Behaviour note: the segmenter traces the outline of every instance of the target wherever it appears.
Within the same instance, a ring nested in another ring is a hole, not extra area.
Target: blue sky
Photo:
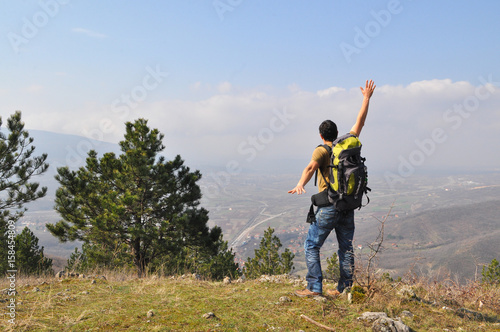
[[[300,172],[310,157],[310,150],[318,144],[317,127],[326,117],[336,121],[341,131],[348,131],[353,123],[362,100],[359,88],[367,78],[377,83],[362,140],[374,168],[404,178],[425,169],[467,168],[461,151],[477,149],[468,137],[491,142],[481,152],[486,156],[482,168],[500,170],[500,158],[491,153],[491,146],[499,146],[500,114],[499,20],[500,1],[328,1],[264,0],[168,1],[88,1],[66,0],[14,1],[1,0],[0,5],[0,115],[5,118],[17,109],[22,111],[26,127],[118,142],[123,136],[124,122],[143,117],[165,134],[166,154],[180,154],[193,165],[208,164],[228,169],[227,164],[258,169],[292,164],[292,170]],[[387,142],[396,142],[386,149]]]
[[[344,1],[259,1],[237,0],[203,1],[104,1],[43,0],[39,1],[2,1],[2,47],[4,56],[4,74],[13,74],[14,69],[22,85],[31,77],[33,81],[45,79],[49,72],[65,73],[80,76],[82,87],[89,83],[83,78],[92,77],[103,85],[130,80],[135,70],[140,71],[145,65],[160,64],[178,80],[168,91],[183,92],[183,86],[200,80],[212,84],[227,81],[239,86],[250,87],[265,85],[282,88],[295,83],[308,90],[318,90],[328,86],[355,87],[368,76],[378,78],[379,84],[405,84],[431,78],[447,78],[477,83],[478,73],[490,72],[498,53],[498,21],[496,15],[500,8],[500,3],[493,1],[472,2],[468,1]],[[360,47],[360,53],[352,55],[349,64],[339,45],[345,42],[355,47],[356,27],[365,32],[368,25],[375,36],[369,38],[367,46]],[[21,36],[25,18],[34,23],[33,17],[41,18],[37,33],[25,43],[20,43],[16,54],[7,34],[14,33]],[[383,11],[391,13],[383,27],[376,19],[374,13],[380,16]],[[51,14],[46,24],[39,12]]]

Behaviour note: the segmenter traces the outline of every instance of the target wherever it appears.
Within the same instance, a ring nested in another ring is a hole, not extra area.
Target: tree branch
[[[336,331],[336,330],[332,328],[317,322],[307,316],[306,316],[302,314],[300,317],[313,324],[329,331]]]

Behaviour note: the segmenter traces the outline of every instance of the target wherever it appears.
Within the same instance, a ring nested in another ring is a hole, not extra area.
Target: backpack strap
[[[326,144],[322,144],[324,145],[319,145],[316,147],[322,147],[326,149],[330,157],[332,153],[332,147]],[[316,186],[317,184],[317,178],[319,170],[319,168],[318,168],[315,173],[314,185]],[[324,181],[326,182],[323,176],[323,174],[320,175],[322,176]]]

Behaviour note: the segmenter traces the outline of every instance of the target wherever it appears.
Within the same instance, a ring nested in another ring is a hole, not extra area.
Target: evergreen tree
[[[79,251],[77,247],[76,246],[74,251],[70,256],[67,261],[66,268],[68,271],[79,272],[77,273],[88,272],[87,259],[83,252]]]
[[[494,259],[493,259],[490,264],[486,267],[487,266],[483,266],[482,273],[482,280],[484,283],[495,284],[500,284],[500,266],[498,260]]]
[[[340,278],[340,270],[338,257],[337,253],[333,253],[332,257],[328,258],[327,259],[327,268],[325,274],[325,278],[329,279],[335,282],[337,282]]]
[[[214,257],[210,257],[205,255],[201,264],[198,273],[208,276],[213,279],[220,280],[227,276],[229,276],[234,279],[240,276],[240,272],[239,267],[237,263],[235,263],[235,255],[232,251],[232,249],[228,249],[228,245],[227,241],[222,241],[222,233],[219,240],[217,243],[217,252],[218,254]]]
[[[210,257],[221,255],[219,241],[222,232],[219,227],[208,229],[208,211],[199,207],[201,191],[197,183],[201,177],[200,171],[191,172],[179,155],[169,162],[159,154],[164,148],[162,143],[163,135],[156,129],[150,130],[145,119],[141,119],[126,123],[126,135],[120,143],[122,154],[106,153],[100,160],[95,151],[89,151],[85,166],[75,171],[71,171],[66,167],[58,168],[56,178],[60,185],[56,193],[55,208],[62,217],[58,223],[46,225],[50,232],[64,242],[68,241],[81,240],[87,245],[84,249],[89,264],[92,259],[102,266],[113,266],[130,263],[134,265],[140,277],[147,271],[158,269],[165,262],[171,267],[183,264],[185,250],[189,249]]]
[[[16,265],[18,271],[25,275],[40,275],[53,274],[52,265],[52,259],[45,257],[43,252],[44,248],[42,245],[41,249],[38,245],[39,240],[29,228],[25,227],[22,232],[15,237],[16,249]]]
[[[25,204],[45,196],[47,191],[46,187],[39,188],[39,183],[31,182],[32,177],[44,173],[47,169],[49,165],[45,162],[48,155],[33,156],[35,148],[32,144],[34,140],[24,128],[24,124],[21,120],[21,112],[17,111],[8,118],[6,130],[0,131],[0,257],[6,257],[11,256],[7,252],[17,250],[12,246],[15,242],[16,233],[15,228],[16,223],[26,210]],[[0,274],[4,274],[9,269],[15,268],[16,261],[13,266],[8,266],[8,260],[3,258],[0,262]],[[3,122],[0,116],[0,128]]]
[[[294,269],[293,264],[293,260],[295,256],[288,248],[280,255],[279,250],[282,246],[280,239],[274,235],[274,230],[270,227],[264,232],[264,236],[261,241],[259,249],[255,249],[255,257],[253,258],[248,257],[245,266],[245,274],[248,279],[256,278],[262,275],[277,275],[290,273]]]

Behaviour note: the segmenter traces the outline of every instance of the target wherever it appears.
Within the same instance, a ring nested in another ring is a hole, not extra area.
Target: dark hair
[[[325,120],[320,124],[319,128],[319,132],[322,137],[327,141],[332,142],[337,138],[338,134],[337,126],[336,125],[333,121],[329,120]]]

